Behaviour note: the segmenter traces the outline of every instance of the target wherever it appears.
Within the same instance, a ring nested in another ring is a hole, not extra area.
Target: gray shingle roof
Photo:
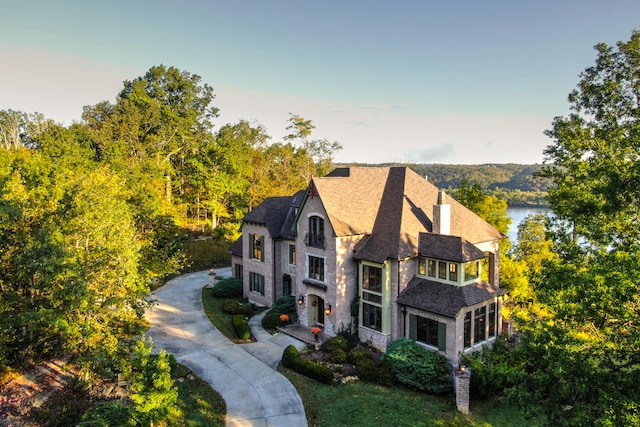
[[[486,258],[485,253],[461,237],[457,236],[446,235],[427,233],[420,233],[419,238],[419,255],[439,259],[456,262],[468,262]]]
[[[294,238],[293,228],[293,224],[295,220],[296,208],[299,207],[306,190],[302,190],[291,196],[271,197],[266,199],[252,210],[244,217],[244,221],[265,225],[271,238]]]
[[[406,289],[398,296],[397,301],[400,304],[452,318],[455,318],[462,308],[472,306],[494,298],[505,293],[502,289],[492,286],[488,283],[483,281],[462,286],[447,284],[416,277],[414,277],[409,283]]]
[[[407,167],[351,167],[336,169],[327,176],[314,178],[312,184],[320,197],[327,212],[330,222],[338,237],[354,235],[368,235],[358,246],[355,256],[359,259],[381,262],[388,258],[398,259],[417,255],[419,246],[418,237],[419,233],[430,233],[432,229],[433,206],[438,200],[438,188]],[[450,196],[447,200],[451,207],[451,235],[461,236],[468,242],[477,243],[499,239],[503,237],[500,232]]]

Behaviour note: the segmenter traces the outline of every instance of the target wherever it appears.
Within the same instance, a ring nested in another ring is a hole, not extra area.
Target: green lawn
[[[204,287],[202,290],[202,300],[205,313],[216,328],[224,335],[234,342],[237,338],[232,325],[232,316],[223,312],[222,309],[222,305],[226,299],[220,298],[216,298],[211,295],[211,289]]]
[[[178,399],[177,406],[171,415],[170,419],[166,420],[166,426],[184,427],[203,427],[208,426],[217,427],[221,427],[225,426],[226,418],[226,404],[221,395],[211,388],[208,383],[196,376],[184,365],[179,364],[172,370],[172,376],[178,389]]]
[[[383,426],[472,426],[476,427],[501,426],[527,427],[541,425],[525,418],[518,412],[498,401],[478,402],[471,401],[472,415],[468,417],[458,412],[453,396],[436,396],[409,390],[403,387],[388,388],[362,382],[343,384],[325,385],[284,368],[279,368],[280,372],[288,378],[295,387],[303,400],[309,427],[342,426],[364,427]],[[202,296],[205,312],[213,324],[226,336],[232,340],[236,339],[231,322],[231,316],[222,312],[221,307],[224,299],[213,298],[209,289],[203,289]]]
[[[472,415],[467,417],[456,410],[454,398],[450,396],[438,396],[417,392],[401,387],[393,387],[389,388],[361,382],[349,383],[342,385],[325,385],[285,368],[278,370],[289,379],[295,387],[303,400],[309,426],[321,427],[338,425],[347,427],[396,426],[476,426],[512,426],[517,427],[542,425],[525,419],[522,415],[497,401],[472,403]]]

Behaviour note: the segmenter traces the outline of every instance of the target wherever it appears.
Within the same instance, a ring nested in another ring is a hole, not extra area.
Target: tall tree
[[[640,376],[640,224],[639,220],[640,186],[640,107],[640,33],[634,31],[629,42],[618,42],[616,48],[601,44],[595,46],[598,54],[595,65],[584,70],[577,88],[569,97],[572,112],[566,117],[557,117],[547,134],[555,140],[545,151],[545,166],[542,175],[553,179],[554,184],[549,190],[549,202],[558,220],[548,232],[553,238],[553,257],[547,260],[534,284],[537,299],[545,308],[535,318],[522,322],[522,353],[525,360],[526,375],[512,394],[530,409],[545,414],[551,425],[640,425],[640,392],[636,384]]]
[[[464,178],[455,193],[457,200],[496,228],[505,235],[508,231],[511,219],[505,210],[508,208],[506,201],[490,195],[485,192],[477,182],[470,183]]]
[[[555,140],[545,151],[545,167],[540,175],[553,179],[554,185],[549,190],[549,202],[557,217],[570,223],[575,234],[588,243],[603,246],[623,244],[636,240],[640,232],[639,192],[640,184],[640,170],[638,159],[640,148],[640,33],[635,31],[628,42],[619,42],[616,48],[602,44],[595,46],[598,56],[595,64],[582,72],[579,85],[569,96],[571,112],[567,117],[555,117],[552,129],[547,131],[547,135]]]
[[[285,136],[285,141],[293,142],[298,141],[307,158],[304,164],[304,169],[300,171],[307,183],[311,180],[312,176],[322,176],[330,172],[332,166],[333,158],[336,152],[342,149],[342,145],[338,142],[331,142],[326,139],[310,139],[312,132],[315,127],[311,120],[307,120],[295,114],[290,114],[289,123],[286,129],[291,132]]]

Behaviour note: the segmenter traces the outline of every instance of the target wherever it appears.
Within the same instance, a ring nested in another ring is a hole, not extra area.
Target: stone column
[[[469,369],[465,369],[463,365],[460,369],[455,370],[454,375],[454,381],[456,400],[456,405],[458,410],[467,416],[470,412],[469,410],[470,392],[470,381],[471,373]]]

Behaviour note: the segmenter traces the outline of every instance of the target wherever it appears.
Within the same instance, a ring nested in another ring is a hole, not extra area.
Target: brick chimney
[[[438,200],[437,204],[433,206],[433,223],[432,232],[436,234],[440,234],[449,235],[451,228],[451,205],[446,203],[446,196],[445,191],[441,189],[438,195]]]

